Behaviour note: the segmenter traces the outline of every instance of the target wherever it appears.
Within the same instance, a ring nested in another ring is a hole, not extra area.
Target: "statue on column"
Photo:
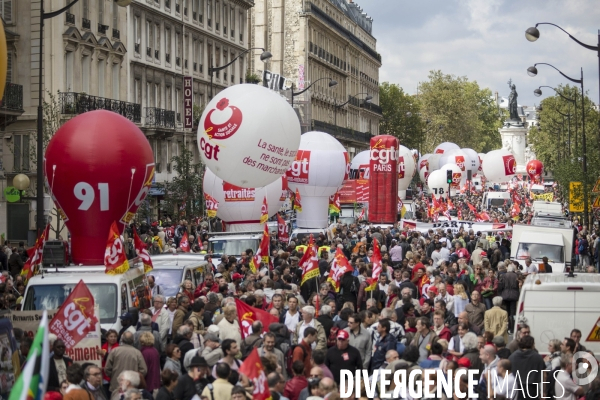
[[[521,120],[518,114],[518,103],[517,101],[518,95],[516,91],[516,87],[513,83],[512,85],[512,80],[509,80],[509,86],[511,90],[508,100],[509,105],[508,106],[510,116],[510,120],[521,121]]]

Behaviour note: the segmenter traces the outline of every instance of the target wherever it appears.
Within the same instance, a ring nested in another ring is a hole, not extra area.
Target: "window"
[[[238,59],[239,68],[240,84],[242,80],[245,77],[244,72],[244,61],[243,56],[239,58]]]
[[[218,0],[215,0],[215,29],[218,30],[219,30],[220,15],[220,5]]]
[[[81,90],[83,93],[90,94],[90,77],[91,59],[90,55],[85,55],[83,56],[82,65],[82,90]]]
[[[160,26],[161,25],[158,24],[154,25],[154,38],[155,58],[159,60],[160,54],[159,55],[160,50]]]
[[[227,6],[225,3],[223,6],[223,32],[226,37],[228,33],[227,30],[227,16],[228,18]]]
[[[154,93],[155,99],[154,103],[156,108],[161,108],[161,91],[160,84],[155,84]]]
[[[156,161],[154,161],[158,164],[162,164],[162,145],[160,141],[160,140],[157,139],[155,142],[155,153]]]
[[[167,58],[169,58],[171,52],[171,31],[170,29],[166,29],[165,32],[165,54],[168,55]],[[170,63],[170,59],[166,59],[168,60],[166,61]]]
[[[21,135],[13,135],[14,164],[13,166],[15,171],[26,171],[30,170],[30,146],[29,141],[30,137],[29,134],[23,134]]]
[[[104,24],[104,6],[105,0],[97,0],[98,10],[98,23],[100,24]]]
[[[180,37],[180,33],[178,32],[177,31],[175,39],[176,43],[175,42],[176,48],[176,57],[180,57],[181,55],[181,48]]]
[[[204,0],[198,0],[198,21],[202,23],[203,22],[204,8]]]
[[[117,100],[120,99],[120,65],[118,64],[113,64],[112,69],[112,98]]]
[[[203,58],[204,53],[204,49],[203,42],[200,41],[199,43],[198,58],[199,68],[199,72],[202,73],[203,71],[203,62],[204,56]]]
[[[152,43],[151,34],[152,34],[151,29],[152,29],[151,26],[150,21],[146,20],[146,33],[145,37],[146,43],[147,48],[151,48]]]
[[[117,3],[115,2],[113,2],[112,19],[112,25],[113,29],[119,29],[118,26],[118,19],[119,7]]]
[[[231,19],[230,23],[231,29],[231,37],[234,37],[235,35],[235,9],[232,5],[230,9]]]
[[[166,103],[165,105],[167,110],[172,110],[172,87],[170,86],[166,86],[165,91],[166,99]]]
[[[82,0],[82,6],[83,10],[82,14],[82,18],[90,20],[89,19],[89,0]]]
[[[0,0],[1,7],[0,10],[1,13],[5,23],[12,23],[13,5],[13,0]]]
[[[146,81],[145,92],[146,107],[150,107],[151,105],[151,94],[150,83]]]
[[[135,51],[139,53],[140,53],[140,48],[139,50],[140,44],[140,18],[137,16],[135,16],[133,21],[134,23],[134,27],[133,27]]]
[[[140,79],[136,79],[134,80],[133,97],[133,102],[137,104],[141,104],[141,83]]]
[[[175,92],[175,113],[179,115],[180,109],[181,92],[180,89],[176,89]],[[179,119],[178,122],[180,122]]]
[[[210,28],[212,25],[212,0],[207,0],[207,23]]]
[[[106,60],[102,59],[101,58],[98,62],[98,96],[101,97],[105,97],[105,84],[106,64]]]
[[[210,67],[214,66],[213,63],[212,45],[210,44],[208,44],[207,49],[207,56],[209,59],[209,65]]]
[[[242,41],[244,40],[244,13],[242,12],[240,12],[239,17],[239,24],[240,32],[239,36],[241,42]]]
[[[64,79],[65,85],[64,89],[66,93],[67,92],[73,91],[73,76],[74,56],[74,52],[66,52],[65,57],[65,81]]]

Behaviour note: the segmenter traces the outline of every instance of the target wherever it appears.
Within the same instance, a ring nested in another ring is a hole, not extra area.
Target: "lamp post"
[[[364,100],[364,103],[370,103],[373,97],[366,92],[362,92],[364,93],[360,93],[353,96],[349,96],[349,99],[345,102],[341,104],[337,105],[338,104],[335,105],[334,114],[334,123],[337,127],[337,109],[342,107],[349,103],[353,98],[355,98],[360,95],[367,94],[367,95]]]
[[[236,57],[224,66],[216,67],[212,66],[213,60],[212,55],[210,58],[210,65],[208,70],[210,77],[210,92],[209,96],[211,100],[213,97],[213,82],[214,72],[222,70],[228,67],[235,62],[238,58],[252,50],[261,50],[263,51],[260,56],[260,61],[265,62],[272,57],[271,53],[263,48],[250,48],[243,51]]]
[[[582,140],[583,164],[584,210],[584,218],[587,224],[589,224],[589,217],[587,190],[587,147],[586,143],[585,120],[585,97],[584,86],[583,71],[581,67],[581,78],[577,80],[566,75],[561,71],[552,65],[547,63],[537,63],[527,69],[528,74],[534,78],[537,74],[537,65],[546,65],[551,67],[561,74],[565,78],[575,83],[579,83],[581,85],[582,97]]]
[[[534,90],[534,95],[539,98],[542,94],[541,88],[544,87],[549,88],[553,90],[562,98],[573,103],[574,104],[574,108],[576,111],[576,97],[572,99],[565,96],[561,93],[557,89],[550,86],[540,86]],[[569,114],[566,115],[557,110],[556,111],[560,114],[564,116],[568,115],[569,119],[569,156],[571,156],[571,147],[570,124],[570,117],[571,115],[569,106]],[[578,136],[577,131],[577,120],[576,117],[574,122],[575,136],[575,144],[577,144],[577,140]],[[541,112],[541,107],[540,110]]]
[[[318,79],[313,82],[307,87],[301,91],[299,92],[294,92],[294,85],[292,82],[291,93],[291,106],[293,107],[294,102],[293,104],[294,97],[295,97],[305,92],[309,89],[316,83],[320,81],[325,79],[329,79],[329,85],[328,83],[329,88],[336,86],[338,83],[337,81],[331,78],[327,77],[323,77],[323,78]]]
[[[44,158],[43,139],[43,90],[42,86],[43,74],[42,68],[43,64],[44,23],[45,20],[53,18],[62,14],[68,10],[80,0],[73,0],[64,7],[56,11],[44,13],[44,1],[40,0],[40,27],[38,65],[38,96],[37,119],[37,136],[36,140],[37,152],[36,201],[36,226],[38,233],[44,230],[46,223],[44,216],[44,169],[43,162]],[[133,0],[114,0],[117,5],[124,7],[128,6]]]
[[[545,22],[541,22],[543,23],[538,23],[533,27],[528,28],[525,33],[525,36],[528,41],[533,42],[540,38],[540,31],[536,28],[540,25],[550,25],[555,27],[567,34],[570,38],[581,46],[589,50],[597,52],[598,61],[599,95],[599,101],[598,105],[600,108],[600,28],[598,31],[598,45],[594,46],[586,44],[580,41],[565,30],[561,27],[553,23]],[[600,149],[600,117],[598,120],[598,127],[597,140]],[[585,107],[585,101],[582,102],[582,107]]]

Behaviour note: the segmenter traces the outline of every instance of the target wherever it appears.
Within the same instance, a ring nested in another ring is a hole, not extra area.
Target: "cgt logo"
[[[458,156],[455,156],[455,162],[457,166],[462,170],[460,171],[465,171],[465,160],[464,156],[460,155],[456,155]]]
[[[215,109],[211,109],[207,114],[204,123],[204,129],[209,139],[221,140],[229,138],[237,132],[241,125],[243,117],[240,109],[234,106],[230,106],[228,98],[222,98],[217,104]]]
[[[383,149],[376,148],[372,148],[370,152],[370,158],[372,161],[379,162],[379,164],[387,164],[392,161],[397,159],[397,151],[395,147],[389,148],[381,148]]]
[[[462,178],[462,174],[460,173],[453,173],[452,176],[452,187],[454,188],[458,188],[460,187],[460,183]]]
[[[507,156],[502,156],[505,171],[505,175],[514,175],[516,172],[516,161],[514,156],[512,155],[505,155]]]
[[[345,172],[344,181],[348,179],[350,171],[350,162],[349,155],[347,151],[344,151],[344,157],[346,164],[346,168]]]
[[[405,167],[404,158],[405,157],[401,156],[398,159],[398,179],[403,179],[405,176]]]
[[[287,171],[286,174],[288,182],[299,183],[307,184],[309,176],[309,168],[311,152],[310,150],[298,150],[295,160],[291,163],[290,167]]]

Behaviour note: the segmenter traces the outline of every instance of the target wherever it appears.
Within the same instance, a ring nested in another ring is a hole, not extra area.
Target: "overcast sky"
[[[481,87],[487,87],[501,96],[509,96],[507,81],[511,78],[516,85],[521,105],[539,104],[542,98],[553,94],[552,90],[542,88],[544,95],[540,98],[533,96],[533,90],[541,85],[555,86],[569,82],[557,72],[548,66],[538,66],[538,76],[533,78],[527,75],[526,68],[535,63],[550,63],[570,77],[579,78],[583,66],[585,88],[593,102],[598,103],[598,58],[595,52],[582,47],[557,28],[547,25],[539,26],[540,39],[533,43],[526,40],[524,33],[527,28],[539,22],[551,22],[560,26],[584,43],[597,46],[600,23],[600,2],[596,0],[417,0],[355,0],[373,20],[373,34],[377,41],[377,50],[382,56],[382,66],[380,70],[380,82],[386,81],[398,84],[411,94],[416,94],[418,83],[426,80],[430,70],[440,70],[446,74],[465,76],[472,81],[477,81]]]

